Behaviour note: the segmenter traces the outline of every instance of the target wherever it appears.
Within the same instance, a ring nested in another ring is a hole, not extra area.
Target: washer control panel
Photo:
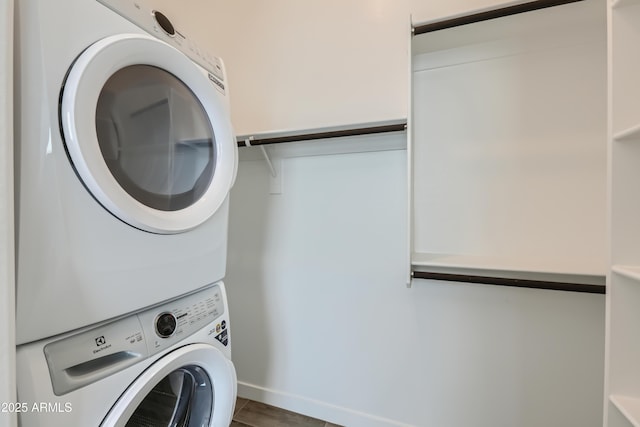
[[[194,61],[214,75],[220,81],[215,83],[222,87],[225,79],[224,74],[224,68],[221,59],[204,50],[193,40],[189,38],[176,26],[171,17],[156,8],[153,0],[96,0],[154,36],[178,49]]]
[[[220,287],[216,285],[203,291],[185,297],[173,302],[160,306],[155,309],[149,310],[138,315],[147,341],[147,345],[150,356],[168,347],[190,335],[224,314],[224,307]]]
[[[163,350],[168,348],[202,329],[207,332],[207,340],[220,342],[224,346],[228,346],[228,335],[226,318],[213,322],[225,313],[225,308],[221,287],[218,283],[205,289],[173,301],[116,321],[52,342],[43,347],[52,381],[54,393],[59,396],[99,380],[154,355]]]

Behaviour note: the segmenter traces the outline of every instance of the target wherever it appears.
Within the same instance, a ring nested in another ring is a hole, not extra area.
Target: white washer
[[[202,50],[153,5],[153,0],[22,0],[16,3],[16,98],[17,342],[22,344],[90,325],[177,297],[222,279],[226,270],[228,195],[237,170],[237,147],[230,120],[227,80],[222,61]]]
[[[18,402],[14,410],[19,412],[20,425],[28,427],[71,426],[132,427],[139,426],[228,427],[232,419],[237,390],[235,369],[230,359],[229,321],[224,284],[220,283],[166,304],[92,328],[24,345],[17,347]]]

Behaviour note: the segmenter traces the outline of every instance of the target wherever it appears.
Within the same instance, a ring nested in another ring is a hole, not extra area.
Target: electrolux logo
[[[104,336],[100,336],[95,338],[95,343],[98,348],[93,350],[93,354],[96,354],[111,347],[111,344],[107,344],[106,338]]]
[[[208,73],[209,79],[215,84],[223,91],[225,90],[223,83],[220,81],[210,73]]]

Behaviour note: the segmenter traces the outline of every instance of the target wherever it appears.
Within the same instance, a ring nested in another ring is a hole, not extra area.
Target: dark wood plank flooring
[[[268,405],[238,397],[236,407],[232,423],[230,427],[341,427],[334,424]]]

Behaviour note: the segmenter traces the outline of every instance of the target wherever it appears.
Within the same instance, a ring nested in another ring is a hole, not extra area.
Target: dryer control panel
[[[207,70],[220,80],[219,85],[223,85],[225,79],[224,72],[224,67],[221,59],[204,50],[193,40],[187,37],[184,32],[175,26],[170,16],[155,8],[153,0],[96,0],[154,36],[178,49],[191,59]]]
[[[213,342],[217,341],[226,346],[228,342],[228,336],[226,320],[214,321],[223,315],[225,311],[223,296],[219,285],[215,285],[179,299],[113,322],[49,343],[44,347],[44,351],[52,381],[54,393],[59,396],[104,378],[158,353],[168,348],[207,326],[207,339]]]

